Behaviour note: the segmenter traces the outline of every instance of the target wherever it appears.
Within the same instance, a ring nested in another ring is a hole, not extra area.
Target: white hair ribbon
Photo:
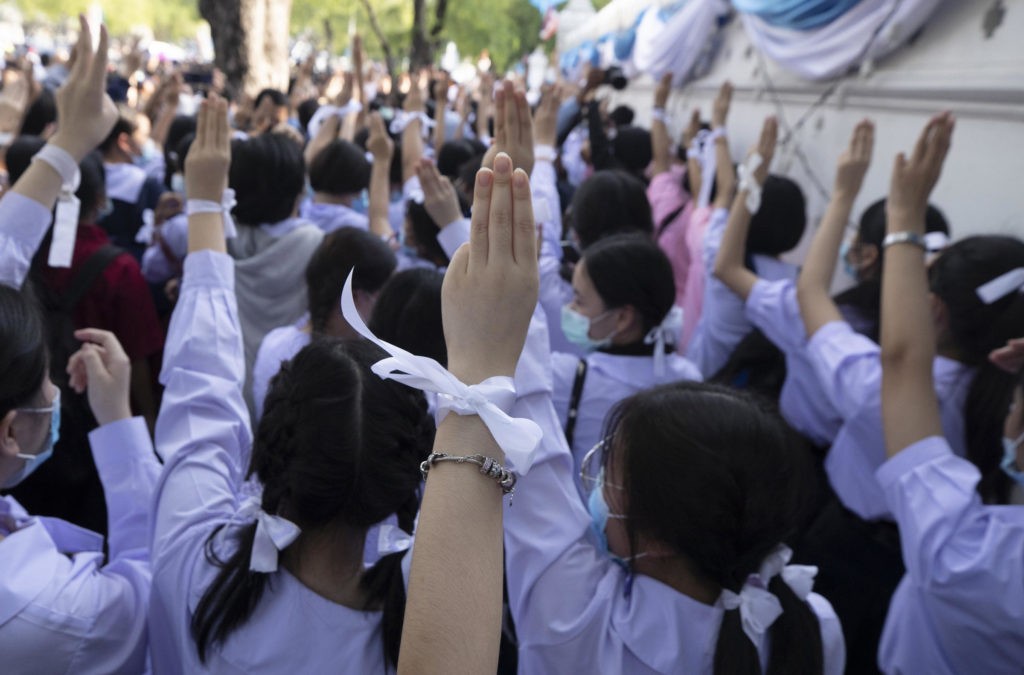
[[[748,210],[752,216],[758,211],[761,204],[762,192],[762,186],[758,182],[754,174],[764,161],[760,154],[755,152],[743,164],[739,165],[738,170],[739,181],[738,186],[739,191],[747,190],[747,195],[745,203]]]
[[[976,293],[985,304],[991,304],[1014,292],[1024,292],[1024,267],[1018,267],[1003,274],[987,282],[976,289]]]
[[[950,240],[946,233],[938,231],[924,233],[924,241],[926,249],[928,253],[936,253],[940,252],[949,246]]]
[[[780,600],[766,588],[775,575],[781,575],[783,580],[801,600],[806,601],[813,587],[813,581],[818,571],[816,567],[800,565],[787,565],[792,555],[792,551],[784,545],[780,544],[763,560],[758,574],[750,576],[738,595],[724,588],[718,602],[726,611],[739,609],[744,632],[756,647],[760,646],[761,638],[783,611]]]
[[[236,238],[237,231],[231,215],[232,210],[237,204],[234,190],[226,187],[220,203],[208,200],[189,199],[186,203],[186,215],[206,213],[220,213],[223,218],[223,227],[226,239]]]
[[[532,464],[536,449],[542,437],[541,428],[531,420],[511,417],[506,413],[516,401],[516,391],[512,377],[492,377],[471,387],[463,383],[433,359],[415,355],[377,338],[366,326],[356,309],[352,294],[353,273],[350,273],[342,293],[341,305],[344,318],[355,331],[391,355],[372,366],[373,372],[384,379],[392,379],[416,389],[437,394],[437,412],[439,421],[450,411],[460,415],[478,415],[506,455],[508,468],[525,475]]]
[[[718,138],[726,136],[726,128],[720,127],[709,131],[705,129],[698,133],[696,141],[699,145],[701,170],[703,175],[708,178],[702,181],[701,188],[698,198],[698,207],[710,205],[711,200],[711,192],[715,183],[714,179],[717,169],[717,156],[715,142]]]
[[[671,310],[667,313],[661,324],[651,329],[645,337],[644,344],[654,344],[654,373],[657,378],[665,375],[665,344],[675,345],[682,330],[683,320],[683,310],[677,306],[673,306]]]
[[[413,537],[395,525],[388,523],[383,523],[378,530],[377,547],[378,555],[382,557],[394,553],[406,551],[411,548],[413,541]]]
[[[249,567],[251,571],[266,573],[278,571],[279,553],[291,544],[301,532],[300,528],[290,521],[282,517],[266,513],[254,498],[245,503],[236,515],[236,519],[246,520],[255,519],[256,527]]]
[[[434,127],[434,121],[425,113],[421,111],[402,111],[396,113],[389,126],[389,129],[392,134],[401,134],[410,123],[415,120],[419,120],[422,126],[422,130],[425,134]]]
[[[358,101],[352,100],[342,106],[326,105],[319,106],[307,124],[307,133],[310,138],[316,137],[324,122],[333,117],[343,118],[350,114],[357,114],[363,110],[362,104]]]

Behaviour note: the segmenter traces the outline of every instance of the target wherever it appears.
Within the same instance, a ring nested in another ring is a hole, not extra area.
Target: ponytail
[[[268,574],[249,570],[249,566],[255,538],[256,523],[251,523],[241,528],[237,536],[238,546],[235,552],[226,560],[220,558],[215,551],[215,539],[222,528],[218,528],[206,541],[205,554],[207,561],[220,569],[216,577],[201,598],[191,620],[191,633],[196,644],[200,662],[205,664],[208,650],[213,645],[223,643],[231,633],[246,622],[258,604],[266,588]]]
[[[1001,440],[1005,416],[1012,400],[1015,383],[1013,375],[1001,370],[989,362],[978,366],[967,395],[964,412],[967,457],[978,469],[981,475],[977,490],[983,501],[989,504],[1008,504],[1013,480],[999,467],[1002,456]]]
[[[771,645],[767,675],[821,675],[824,670],[824,656],[820,625],[817,616],[808,602],[800,599],[789,585],[782,578],[780,574],[771,579],[768,590],[779,599],[783,612],[770,627]]]
[[[713,670],[714,675],[762,675],[758,652],[755,646],[743,630],[741,616],[739,610],[724,611],[715,650]]]

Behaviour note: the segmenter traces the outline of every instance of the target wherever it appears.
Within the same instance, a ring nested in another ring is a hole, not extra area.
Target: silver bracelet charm
[[[432,453],[420,465],[422,476],[425,481],[428,472],[433,465],[439,462],[471,463],[479,466],[479,472],[484,475],[495,480],[502,489],[503,494],[512,494],[518,477],[492,458],[480,454],[467,456],[454,456],[443,453]]]

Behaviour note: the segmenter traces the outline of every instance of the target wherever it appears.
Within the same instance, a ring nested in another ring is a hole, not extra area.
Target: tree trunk
[[[235,90],[253,94],[263,87],[272,87],[286,91],[289,77],[288,58],[288,43],[291,0],[199,0],[200,15],[210,24],[215,50],[215,64],[224,72],[228,82]]]
[[[427,35],[426,26],[426,0],[413,0],[414,11],[410,53],[410,71],[415,71],[421,68],[430,66],[433,62],[433,50],[431,42]]]
[[[393,53],[390,44],[382,30],[375,12],[368,0],[361,0],[363,6],[368,16],[371,28],[378,40],[384,53],[385,62],[389,78],[393,83],[397,83],[398,80],[394,62]]]

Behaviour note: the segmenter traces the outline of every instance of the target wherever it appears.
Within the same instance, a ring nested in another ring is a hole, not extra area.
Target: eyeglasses
[[[19,412],[33,414],[52,414],[60,406],[61,396],[60,388],[58,388],[51,405],[44,407],[20,408],[15,409]]]
[[[581,482],[585,492],[589,494],[595,489],[606,486],[616,489],[623,490],[623,486],[606,482],[604,469],[606,462],[604,451],[610,444],[610,438],[603,438],[585,454],[581,463],[580,476]]]

